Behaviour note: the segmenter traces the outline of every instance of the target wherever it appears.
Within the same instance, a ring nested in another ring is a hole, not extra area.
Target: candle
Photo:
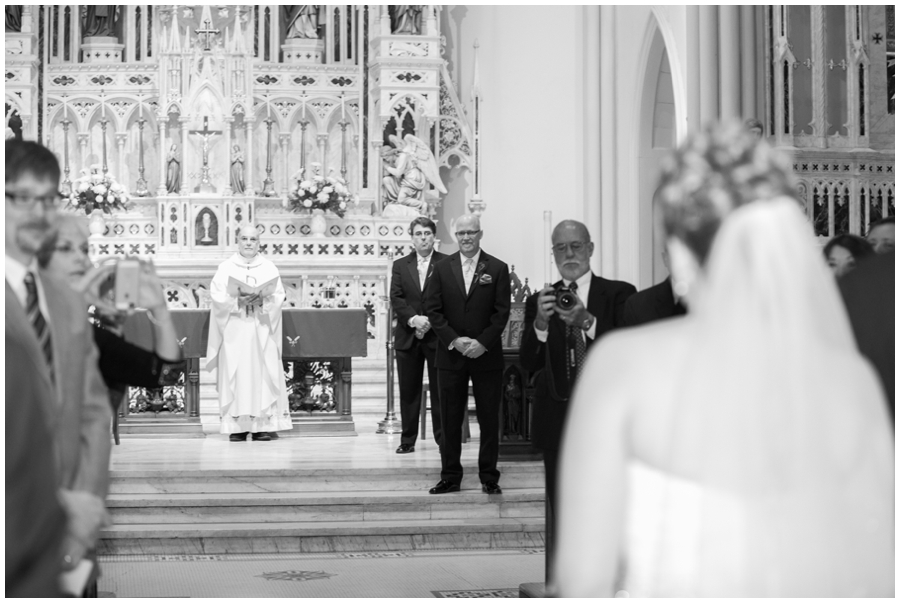
[[[306,98],[305,93],[301,98],[301,116],[304,121],[306,118]]]
[[[344,95],[342,92],[341,99],[341,106],[342,120],[346,120],[345,99]]]
[[[544,279],[545,287],[549,286],[552,282],[551,270],[552,270],[551,258],[552,254],[552,247],[549,253],[545,252],[544,269]],[[551,242],[551,233],[552,211],[544,211],[544,240],[549,243]]]
[[[142,99],[143,98],[139,99],[139,118],[142,119],[143,119],[143,104]]]
[[[269,95],[266,96],[267,114],[267,119],[271,119],[271,110],[270,99]]]

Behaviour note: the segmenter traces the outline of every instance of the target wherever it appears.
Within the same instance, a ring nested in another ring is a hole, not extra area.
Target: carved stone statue
[[[91,37],[117,37],[117,23],[119,16],[119,7],[116,5],[86,5],[84,12],[82,34],[84,38]]]
[[[286,39],[318,39],[319,35],[318,30],[320,5],[295,5],[293,6],[281,6],[282,22],[286,35]]]
[[[5,24],[5,32],[21,32],[22,22],[22,5],[6,5],[5,8],[6,19]]]
[[[244,156],[239,145],[234,144],[233,148],[230,175],[231,187],[234,195],[242,194],[245,190],[244,177]]]
[[[166,188],[169,193],[176,193],[180,192],[181,186],[181,161],[177,145],[173,143],[167,155],[167,165]]]
[[[391,7],[392,9],[392,34],[409,34],[420,35],[422,32],[422,16],[424,5],[395,5]]]
[[[448,192],[441,180],[434,156],[424,141],[408,133],[402,141],[396,134],[389,137],[398,152],[395,166],[385,165],[384,169],[389,173],[383,180],[386,204],[393,203],[412,207],[422,215],[426,215],[427,205],[425,198],[425,189],[429,182],[441,193]]]

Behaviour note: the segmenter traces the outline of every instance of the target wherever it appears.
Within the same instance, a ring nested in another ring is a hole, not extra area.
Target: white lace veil
[[[885,402],[872,369],[858,353],[835,281],[823,261],[809,225],[794,199],[783,198],[749,203],[727,216],[715,238],[697,299],[691,303],[692,350],[682,361],[681,379],[675,388],[676,412],[669,445],[674,466],[693,467],[700,474],[686,477],[704,485],[695,545],[684,554],[692,557],[700,576],[719,576],[712,582],[730,585],[744,596],[764,596],[771,593],[832,596],[893,595],[893,442]]]

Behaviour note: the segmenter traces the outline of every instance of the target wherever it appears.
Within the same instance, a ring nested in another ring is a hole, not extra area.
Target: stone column
[[[732,119],[739,118],[741,113],[741,85],[742,79],[740,53],[740,31],[739,24],[740,8],[735,5],[722,5],[718,7],[719,15],[719,27],[718,34],[720,54],[719,67],[719,85],[720,119]]]
[[[189,190],[188,183],[188,163],[187,159],[188,141],[188,118],[182,116],[178,119],[181,125],[182,133],[181,158],[181,186],[180,195],[187,195]]]
[[[130,190],[129,183],[125,181],[125,147],[128,137],[128,132],[116,132],[115,135],[117,150],[117,164],[116,168],[110,170],[120,184],[126,187],[126,190]]]
[[[290,165],[288,153],[288,147],[290,140],[290,133],[285,133],[283,132],[279,134],[279,144],[283,160],[284,176],[282,193],[285,198],[290,190],[290,180],[291,176],[290,169]]]
[[[245,137],[245,157],[246,161],[245,176],[245,195],[251,196],[255,196],[255,184],[253,166],[253,130],[252,132],[253,121],[244,121]]]
[[[322,164],[323,176],[327,175],[329,166],[327,162],[326,150],[328,138],[328,133],[317,135],[316,140],[319,153],[320,163]]]
[[[157,114],[159,137],[159,155],[160,175],[157,190],[157,197],[161,197],[167,194],[166,184],[167,166],[167,156],[170,145],[167,141],[165,136],[166,132],[167,116]]]
[[[699,7],[699,33],[700,83],[700,110],[701,126],[719,118],[718,92],[719,94],[718,75],[719,43],[718,34],[718,7],[714,5],[704,5]]]
[[[700,21],[698,5],[687,5],[686,10],[686,89],[688,132],[696,131],[701,127],[700,56]]]
[[[616,74],[615,63],[616,55],[615,6],[603,4],[600,8],[600,105],[601,109],[600,120],[601,188],[600,229],[599,234],[601,243],[599,252],[600,274],[616,275],[616,221],[617,176],[616,87]]]
[[[740,5],[741,58],[741,112],[743,119],[755,118],[765,121],[765,116],[759,113],[757,109],[757,64],[765,71],[767,67],[761,61],[757,63],[756,50],[756,7],[752,5]]]
[[[601,73],[601,10],[599,5],[588,5],[583,8],[584,26],[584,66],[585,82],[584,105],[585,156],[583,160],[585,219],[589,232],[599,233],[601,229],[601,174],[598,168],[601,164],[601,92],[602,88]],[[593,269],[600,273],[600,258],[596,255],[592,259]],[[549,241],[543,243],[549,246]]]
[[[225,148],[226,164],[227,164],[225,185],[223,189],[223,196],[231,196],[233,193],[231,186],[231,172],[232,150],[231,128],[233,121],[233,117],[225,117],[225,126],[223,136],[225,144]]]

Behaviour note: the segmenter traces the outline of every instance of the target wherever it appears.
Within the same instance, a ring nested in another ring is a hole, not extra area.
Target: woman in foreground
[[[562,452],[560,527],[552,591],[563,596],[815,596],[894,596],[894,480],[891,426],[874,372],[857,351],[836,284],[822,259],[809,224],[793,194],[790,161],[734,126],[716,126],[690,137],[664,168],[658,202],[669,252],[674,286],[690,303],[688,316],[612,333],[591,352],[572,402]]]

